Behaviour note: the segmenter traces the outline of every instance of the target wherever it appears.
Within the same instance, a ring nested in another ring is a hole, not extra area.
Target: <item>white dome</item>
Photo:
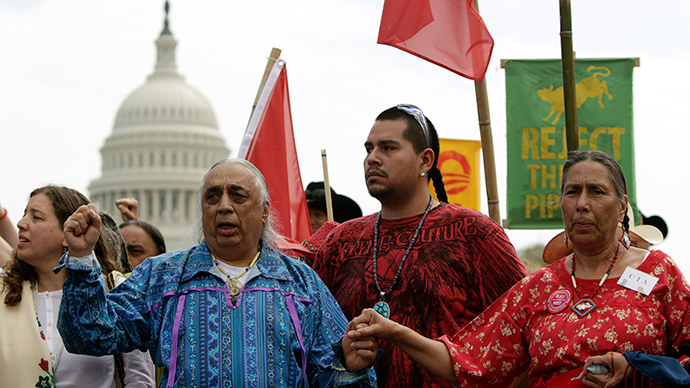
[[[159,228],[170,250],[184,249],[192,244],[185,239],[188,230],[200,217],[197,203],[199,183],[208,169],[218,160],[228,157],[229,151],[217,126],[215,115],[209,102],[198,90],[186,83],[183,77],[178,74],[175,62],[175,48],[177,43],[169,29],[167,17],[169,7],[166,1],[166,16],[163,30],[156,42],[157,60],[154,72],[143,85],[130,94],[122,104],[116,116],[112,134],[106,140],[101,150],[102,162],[102,175],[89,185],[90,198],[100,210],[113,214],[119,214],[114,202],[119,198],[132,197],[139,201],[139,216],[142,221],[150,222]]]
[[[117,114],[114,125],[114,132],[120,127],[143,124],[193,124],[217,128],[216,117],[208,100],[197,90],[185,82],[181,76],[173,75],[150,77],[145,84],[133,92],[122,104]]]

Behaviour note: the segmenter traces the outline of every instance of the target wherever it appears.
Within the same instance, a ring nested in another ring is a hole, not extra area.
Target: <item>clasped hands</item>
[[[349,371],[356,372],[372,365],[376,359],[379,347],[378,342],[379,339],[386,340],[390,331],[390,324],[395,324],[377,313],[372,309],[364,309],[360,315],[356,317],[348,324],[346,332],[342,340],[342,345],[345,358],[345,366]]]
[[[349,323],[342,341],[343,352],[345,357],[344,362],[346,369],[352,372],[358,372],[372,365],[376,358],[378,351],[378,344],[377,335],[380,339],[380,329],[378,324],[380,315],[369,309],[364,311],[361,315]],[[91,254],[100,236],[102,228],[101,219],[94,204],[81,205],[64,223],[64,237],[67,243],[70,257],[82,257]]]

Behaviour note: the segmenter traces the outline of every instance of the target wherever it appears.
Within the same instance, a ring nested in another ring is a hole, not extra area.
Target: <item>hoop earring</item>
[[[622,232],[621,242],[626,249],[626,250],[630,248],[631,244],[631,239],[629,234],[625,229],[623,226],[621,226]]]
[[[421,172],[420,177],[426,177],[427,175],[422,169]]]
[[[570,248],[568,246],[568,241],[567,230],[564,229],[564,244],[566,248]]]

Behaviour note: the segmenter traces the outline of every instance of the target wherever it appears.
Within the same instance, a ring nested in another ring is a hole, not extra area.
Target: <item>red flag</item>
[[[476,8],[473,0],[385,0],[378,39],[378,43],[392,46],[422,58],[472,80],[482,81],[487,70],[494,42]]]
[[[266,179],[273,208],[279,216],[274,220],[279,223],[282,234],[297,241],[303,241],[312,234],[307,204],[301,178],[295,143],[292,122],[285,62],[279,58],[273,66],[251,118],[238,153],[238,157],[248,160],[260,170]]]

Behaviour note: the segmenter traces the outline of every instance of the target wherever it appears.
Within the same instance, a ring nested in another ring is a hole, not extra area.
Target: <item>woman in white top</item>
[[[53,272],[66,247],[63,235],[63,222],[81,205],[89,203],[87,198],[75,190],[56,186],[46,186],[32,191],[23,218],[18,222],[19,240],[14,259],[4,267],[5,273],[0,279],[0,374],[5,387],[64,387],[77,388],[154,387],[153,365],[147,353],[134,352],[119,356],[96,357],[69,353],[64,347],[56,326],[62,294],[62,285],[66,277],[66,271]],[[105,287],[109,289],[115,286],[117,273],[113,262],[109,257],[108,250],[101,236],[94,250],[104,271]]]

